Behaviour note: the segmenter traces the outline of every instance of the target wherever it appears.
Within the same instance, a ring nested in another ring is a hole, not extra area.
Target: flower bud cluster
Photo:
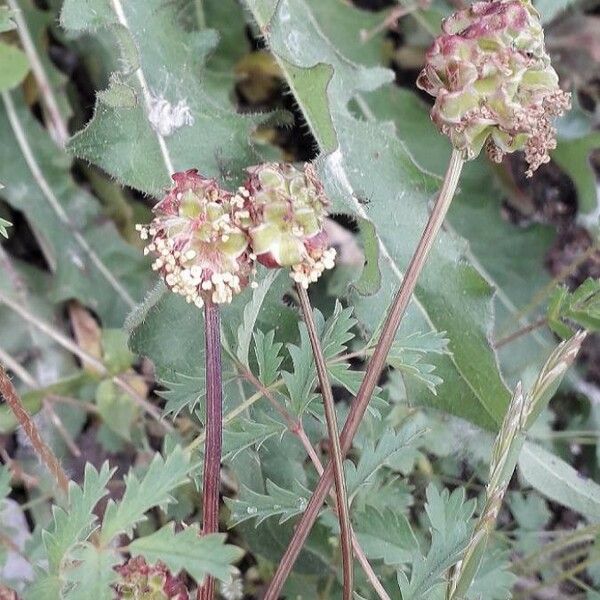
[[[188,590],[181,579],[172,575],[170,571],[161,563],[154,565],[148,565],[142,557],[136,557],[131,559],[125,564],[116,568],[121,580],[117,583],[117,598],[121,600],[189,600]]]
[[[312,166],[306,164],[302,171],[289,164],[269,163],[248,169],[249,176],[246,184],[234,194],[222,189],[215,180],[203,177],[194,169],[172,175],[175,185],[154,208],[155,217],[149,225],[137,225],[141,238],[149,241],[144,252],[155,257],[152,267],[159,272],[170,289],[201,308],[207,301],[217,304],[228,303],[251,281],[256,261],[270,268],[290,267],[292,279],[306,287],[319,278],[324,271],[334,267],[335,250],[329,246],[324,224],[327,213],[328,200]]]
[[[288,164],[267,163],[248,169],[249,177],[245,187],[251,195],[248,204],[251,223],[249,231],[253,249],[260,263],[270,268],[290,267],[292,279],[306,288],[312,283],[317,281],[324,271],[333,268],[336,252],[329,244],[324,228],[329,202],[312,166],[307,164],[302,171]]]
[[[454,147],[462,152],[466,160],[476,157],[484,146],[493,161],[500,162],[505,154],[523,150],[530,167],[527,173],[529,177],[540,165],[549,161],[549,152],[556,147],[556,131],[552,124],[554,118],[563,114],[570,106],[570,94],[563,92],[558,85],[558,77],[552,66],[544,44],[544,36],[538,13],[529,0],[477,1],[470,7],[457,12],[443,22],[442,32],[426,55],[426,64],[417,81],[418,86],[436,98],[431,116],[440,131],[449,136]]]

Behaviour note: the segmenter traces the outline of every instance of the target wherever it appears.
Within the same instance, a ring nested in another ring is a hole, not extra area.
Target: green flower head
[[[259,262],[269,268],[291,267],[291,277],[305,287],[319,278],[324,271],[334,267],[335,250],[330,247],[324,227],[329,202],[313,167],[308,164],[301,170],[290,164],[267,163],[248,169],[249,177],[245,187],[250,195],[246,203],[249,221],[248,230],[254,254]]]

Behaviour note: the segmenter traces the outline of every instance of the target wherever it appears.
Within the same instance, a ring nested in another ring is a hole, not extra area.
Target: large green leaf
[[[352,62],[334,45],[332,31],[336,20],[317,20],[312,8],[319,3],[302,0],[246,0],[246,4],[259,25],[277,59],[321,149],[320,171],[336,210],[371,220],[375,224],[381,257],[382,287],[374,296],[364,298],[356,294],[352,299],[358,317],[369,330],[375,331],[398,285],[427,218],[428,204],[439,182],[419,169],[389,123],[376,121],[361,94],[391,81],[392,72],[378,67],[368,67]],[[452,357],[435,357],[435,367],[444,381],[436,396],[421,385],[415,391],[419,399],[471,420],[485,427],[495,428],[503,416],[509,394],[498,371],[497,361],[487,339],[492,325],[492,288],[470,263],[466,243],[455,236],[443,233],[439,238],[417,288],[414,300],[405,321],[404,332],[435,330],[448,332]],[[355,119],[347,107],[352,98],[361,106],[365,119]],[[365,195],[374,199],[365,208],[358,199]]]
[[[242,168],[260,160],[248,140],[258,120],[254,117],[237,114],[230,105],[217,79],[204,70],[204,62],[217,44],[217,36],[213,30],[191,30],[184,28],[177,3],[158,0],[135,2],[92,0],[82,3],[78,0],[67,0],[62,8],[61,23],[65,28],[78,33],[89,31],[102,38],[111,33],[115,50],[114,74],[109,90],[100,94],[93,119],[84,130],[75,136],[70,145],[71,152],[98,165],[122,182],[148,193],[156,194],[168,184],[171,171],[199,167],[205,175],[218,176],[227,181],[236,180],[240,177]],[[151,114],[157,117],[152,126],[149,118]],[[156,108],[162,100],[162,111]]]

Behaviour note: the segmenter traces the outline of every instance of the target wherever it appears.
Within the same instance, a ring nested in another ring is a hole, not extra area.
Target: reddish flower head
[[[529,176],[542,164],[549,161],[549,151],[556,147],[556,132],[552,124],[554,118],[564,113],[570,107],[570,96],[559,88],[557,75],[545,50],[543,30],[537,12],[529,0],[496,0],[475,2],[470,8],[459,11],[444,21],[443,31],[427,54],[426,64],[417,81],[419,87],[437,98],[431,114],[440,131],[449,136],[455,148],[461,151],[466,159],[475,158],[484,146],[493,160],[500,162],[506,153],[523,150],[530,165]]]
[[[159,272],[170,289],[200,307],[207,301],[218,303],[227,303],[248,283],[252,268],[248,247],[248,239],[244,230],[237,225],[241,202],[239,198],[220,188],[215,180],[202,177],[193,169],[172,175],[175,185],[154,208],[155,217],[149,226],[137,226],[142,238],[151,240],[144,252],[157,256],[152,268]]]
[[[122,600],[189,600],[188,590],[181,578],[173,576],[169,570],[161,562],[154,565],[148,565],[142,557],[131,558],[126,564],[115,568],[120,576],[120,580],[116,586],[117,590],[117,599]]]

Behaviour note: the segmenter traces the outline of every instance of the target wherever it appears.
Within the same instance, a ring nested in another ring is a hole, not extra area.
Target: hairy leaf
[[[150,194],[156,194],[169,184],[169,176],[174,171],[198,166],[205,175],[220,177],[230,183],[239,179],[243,168],[260,160],[247,140],[257,123],[257,118],[236,113],[225,96],[214,84],[220,81],[206,76],[204,63],[217,44],[217,37],[212,30],[187,30],[183,25],[177,3],[150,0],[142,2],[91,0],[84,6],[77,0],[68,0],[64,3],[61,19],[64,26],[77,32],[90,31],[101,37],[110,30],[115,37],[114,68],[116,81],[127,85],[135,91],[136,105],[114,106],[98,100],[92,122],[69,143],[71,151],[101,167],[120,181]]]

